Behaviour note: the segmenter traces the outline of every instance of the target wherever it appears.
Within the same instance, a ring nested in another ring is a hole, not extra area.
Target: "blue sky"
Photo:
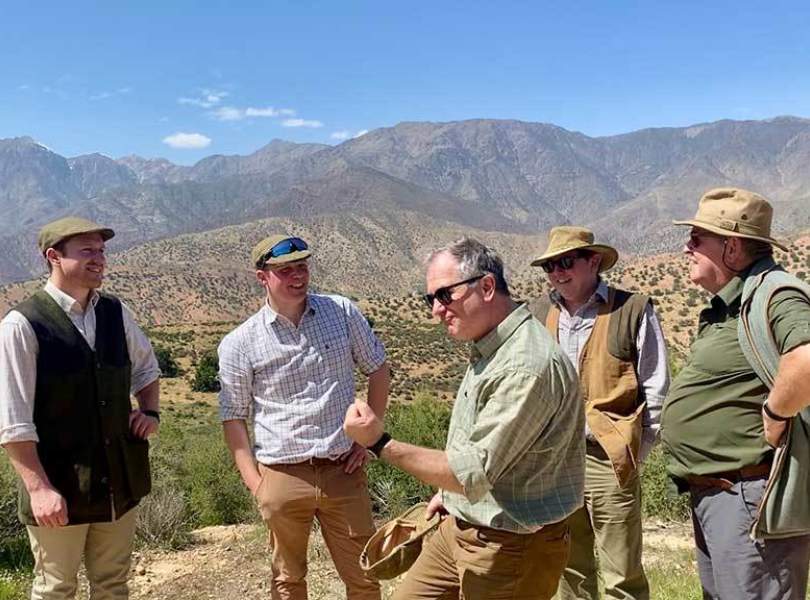
[[[363,131],[413,120],[443,121],[476,118],[504,118],[548,122],[591,135],[609,135],[652,126],[680,126],[724,118],[755,119],[787,114],[810,117],[810,2],[475,2],[279,2],[191,1],[74,2],[0,3],[0,137],[29,135],[66,157],[97,151],[116,157],[132,153],[188,164],[210,154],[248,154],[276,137],[301,142],[337,143]]]

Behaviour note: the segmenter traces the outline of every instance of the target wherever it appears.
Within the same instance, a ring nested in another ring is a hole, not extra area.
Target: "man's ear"
[[[489,301],[494,297],[496,289],[495,278],[490,272],[481,279],[479,284],[481,287],[482,292],[485,300]]]
[[[261,269],[257,269],[255,273],[256,277],[257,280],[262,287],[266,286],[268,276],[267,272]]]
[[[59,264],[60,258],[61,260],[61,255],[59,251],[52,247],[49,247],[45,252],[45,256],[46,260],[53,265]]]

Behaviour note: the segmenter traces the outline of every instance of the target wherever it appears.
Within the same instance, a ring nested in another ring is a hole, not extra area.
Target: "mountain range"
[[[210,156],[189,167],[133,155],[117,159],[98,154],[64,158],[28,137],[0,139],[0,283],[28,279],[41,273],[43,265],[33,246],[37,230],[44,222],[73,213],[109,224],[118,232],[112,248],[117,251],[189,233],[204,247],[205,233],[261,221],[332,224],[334,235],[350,241],[360,236],[370,248],[380,236],[388,238],[391,247],[405,247],[395,239],[430,239],[433,227],[456,231],[471,229],[501,235],[540,236],[551,226],[566,223],[588,224],[600,238],[632,254],[674,250],[683,234],[669,226],[672,219],[693,215],[699,195],[708,188],[728,185],[741,186],[761,192],[776,204],[777,232],[783,234],[806,228],[810,214],[810,119],[782,117],[761,121],[721,121],[681,128],[654,128],[609,137],[592,137],[549,124],[485,119],[444,123],[411,122],[377,130],[335,146],[274,141],[248,156]],[[358,231],[358,221],[375,224]]]

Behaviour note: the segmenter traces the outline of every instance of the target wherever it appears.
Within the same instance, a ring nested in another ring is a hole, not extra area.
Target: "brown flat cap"
[[[74,236],[91,233],[99,233],[105,241],[113,238],[115,234],[113,230],[88,220],[78,217],[66,217],[46,224],[42,227],[38,236],[38,247],[43,254],[50,248],[67,239]]]
[[[738,237],[763,241],[787,251],[787,247],[771,237],[771,228],[773,209],[769,202],[759,194],[741,188],[717,188],[707,192],[701,197],[695,217],[691,220],[673,221],[674,225],[688,225],[700,228],[722,236]]]

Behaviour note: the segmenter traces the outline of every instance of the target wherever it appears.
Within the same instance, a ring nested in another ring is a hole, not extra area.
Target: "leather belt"
[[[742,480],[755,478],[766,476],[770,473],[771,465],[770,460],[756,465],[750,465],[737,470],[727,471],[704,476],[696,475],[687,476],[686,480],[690,487],[701,489],[712,488],[727,490],[731,489],[734,484]]]
[[[308,464],[314,466],[334,466],[342,464],[343,461],[339,459],[319,458],[317,457],[312,457],[300,464]]]

